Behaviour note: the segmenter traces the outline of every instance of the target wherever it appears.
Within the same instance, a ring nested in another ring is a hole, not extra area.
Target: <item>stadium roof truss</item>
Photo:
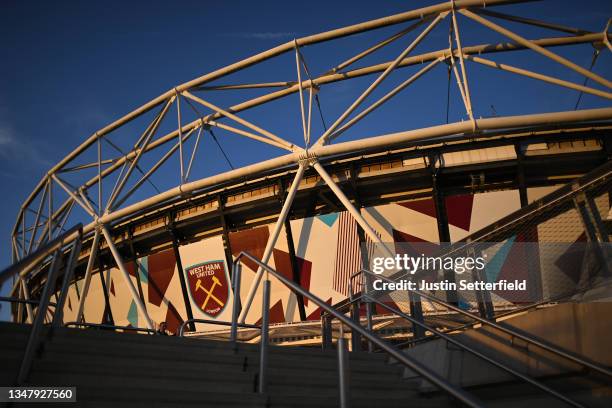
[[[379,237],[326,169],[321,160],[349,153],[370,152],[458,135],[486,137],[489,131],[557,124],[612,120],[612,107],[503,117],[477,118],[473,108],[469,72],[470,64],[477,64],[611,100],[612,82],[551,51],[555,47],[585,44],[595,47],[595,53],[612,51],[608,24],[603,32],[592,32],[489,10],[494,6],[523,2],[512,0],[455,0],[296,39],[214,71],[173,88],[96,132],[49,170],[22,205],[11,237],[13,260],[18,261],[60,234],[75,207],[81,208],[89,217],[83,232],[94,236],[86,270],[86,282],[90,278],[99,244],[105,241],[132,294],[140,313],[147,317],[145,308],[132,284],[124,262],[114,242],[112,226],[148,208],[225,183],[252,177],[267,171],[286,168],[291,170],[293,179],[261,261],[267,263],[307,168],[313,168],[371,240],[379,242]],[[419,80],[436,66],[443,63],[448,64],[459,92],[467,120],[345,142],[333,143],[354,125]],[[192,170],[203,133],[217,128],[288,152],[278,157],[201,179],[192,180]],[[310,71],[301,50],[305,47],[403,23],[410,25],[319,75]],[[245,119],[240,113],[293,94],[298,94],[303,141],[300,146]],[[330,84],[366,76],[376,78],[319,136],[312,133],[313,110],[318,106],[318,90]],[[213,81],[287,53],[295,54],[295,81],[209,85]],[[510,53],[516,50],[531,50],[581,75],[585,82],[577,83],[489,59],[487,54]],[[159,109],[142,133],[134,135],[133,148],[118,155],[105,157],[102,147],[112,132],[155,110]],[[179,184],[175,187],[131,204],[127,202],[171,157],[177,157]],[[469,45],[462,43],[460,18],[473,21],[507,38],[510,42]],[[353,69],[356,63],[413,32],[418,33],[394,60]],[[364,102],[393,71],[413,65],[422,66],[418,71],[363,109]],[[264,94],[227,107],[218,106],[209,100],[205,91],[233,91],[267,89]],[[414,49],[444,20],[449,21],[448,47],[416,55]],[[528,39],[504,27],[508,21],[561,32],[562,36]],[[65,174],[95,169],[96,175],[74,187],[65,178]],[[263,273],[261,267],[250,289],[240,320],[244,321]],[[97,161],[79,164],[79,159],[87,149],[97,149]],[[176,129],[158,136],[162,121],[172,121],[176,113]],[[145,165],[142,159],[154,151],[165,152],[152,165]],[[28,292],[23,278],[31,271],[25,270],[13,289]],[[103,192],[104,180],[115,180],[106,200]],[[197,119],[186,124],[186,109],[197,115]],[[186,142],[194,139],[192,151],[186,148]],[[59,195],[64,200],[60,206],[54,205]],[[78,308],[82,314],[84,295]],[[152,329],[152,322],[147,318],[147,326]],[[588,80],[598,87],[588,86]]]

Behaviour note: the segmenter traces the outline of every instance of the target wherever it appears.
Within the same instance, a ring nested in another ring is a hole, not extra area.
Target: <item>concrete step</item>
[[[63,328],[54,331],[53,338],[60,339],[70,342],[82,342],[87,339],[88,343],[95,344],[102,343],[108,345],[114,343],[119,343],[126,347],[133,345],[140,347],[144,345],[150,345],[170,347],[176,347],[182,350],[186,348],[211,349],[217,350],[222,349],[227,350],[229,342],[167,336],[138,335],[134,334],[123,334],[100,330],[92,330],[70,329]],[[293,356],[299,355],[316,356],[332,356],[336,354],[334,350],[328,350],[324,351],[319,348],[309,347],[295,347],[269,346],[280,354],[285,354]],[[368,360],[366,361],[379,360],[386,363],[387,359],[385,354],[357,352],[355,353],[349,353],[354,360]],[[258,352],[259,348],[258,344],[237,343],[237,349],[240,351],[250,352],[248,351]]]
[[[197,349],[189,351],[178,352],[173,349],[169,350],[163,347],[140,347],[133,345],[125,347],[122,345],[118,346],[97,344],[94,348],[90,343],[69,343],[62,341],[54,341],[45,344],[44,355],[49,358],[54,358],[58,361],[80,360],[84,358],[91,359],[97,363],[110,358],[123,358],[130,361],[141,360],[150,360],[169,361],[189,363],[242,364],[246,363],[251,366],[258,364],[259,358],[259,350],[253,351],[234,353],[230,347],[222,348],[213,351]],[[280,352],[277,347],[271,347],[269,357],[271,363],[279,367],[294,367],[297,360],[302,368],[319,368],[327,370],[335,370],[337,367],[336,354],[321,354],[316,350],[308,354],[296,356],[284,351]],[[359,371],[384,371],[389,370],[388,365],[378,359],[371,361],[361,358],[354,360],[352,353],[349,357],[350,368]]]
[[[0,322],[0,333],[10,332],[11,333],[21,332],[25,333],[29,333],[30,329],[31,329],[31,325],[27,324],[22,324],[10,322]]]
[[[54,372],[60,365],[65,372],[76,373],[103,375],[114,375],[118,373],[122,375],[145,376],[161,376],[174,379],[179,378],[195,378],[205,381],[209,379],[226,378],[232,378],[237,375],[247,374],[251,376],[259,371],[259,365],[239,364],[201,364],[194,367],[194,363],[182,362],[165,362],[157,360],[127,360],[105,359],[97,363],[90,361],[83,365],[83,360],[54,358],[49,360],[46,356],[34,362],[33,370],[49,372]],[[277,379],[281,382],[286,382],[308,384],[318,384],[322,382],[336,381],[338,375],[337,370],[305,369],[297,370],[293,367],[277,367],[272,363],[268,368],[268,373],[271,379]],[[354,381],[368,385],[386,388],[391,384],[399,383],[398,372],[392,369],[388,371],[379,370],[371,371],[351,371],[351,377]]]

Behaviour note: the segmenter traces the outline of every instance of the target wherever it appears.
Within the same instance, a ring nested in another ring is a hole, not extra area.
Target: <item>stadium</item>
[[[76,404],[84,406],[307,406],[509,406],[542,403],[548,406],[611,406],[610,246],[612,171],[612,79],[596,70],[598,58],[610,69],[610,23],[597,32],[531,18],[526,2],[510,0],[453,0],[298,38],[180,84],[95,132],[48,170],[19,208],[10,241],[13,263],[0,277],[12,290],[2,300],[10,309],[12,323],[2,323],[0,336],[9,363],[2,370],[3,386],[76,386]],[[547,111],[545,106],[505,116],[475,98],[482,69],[518,85],[512,100],[550,86],[579,100],[573,110]],[[399,254],[455,261],[481,256],[487,259],[482,269],[470,267],[467,275],[452,268],[415,268],[418,279],[433,284],[414,291],[393,286],[407,277],[406,267],[375,271],[372,259]],[[442,86],[440,121],[421,127],[376,114],[402,95],[417,99],[431,87]],[[264,144],[270,155],[235,169],[222,143],[233,137],[245,151]],[[358,96],[332,116],[325,108],[345,83],[356,83]],[[213,153],[232,168],[207,174],[201,170]],[[354,37],[362,50],[345,58],[333,51]],[[593,57],[590,69],[564,55],[583,50]],[[282,123],[271,128],[257,121],[266,108]],[[288,75],[278,79],[266,74],[271,63],[285,65]],[[528,69],[530,58],[539,58],[554,68],[544,72]],[[171,174],[174,182],[160,189],[155,176]],[[307,56],[318,46],[327,60],[315,61]],[[481,30],[467,39],[462,28],[470,23]],[[393,59],[380,58],[382,49],[397,46]],[[456,121],[449,117],[449,105],[461,110]],[[285,127],[287,112],[296,113],[291,128]],[[517,292],[512,285],[520,280],[528,284]],[[371,285],[376,278],[388,285]],[[372,127],[359,127],[372,118]]]

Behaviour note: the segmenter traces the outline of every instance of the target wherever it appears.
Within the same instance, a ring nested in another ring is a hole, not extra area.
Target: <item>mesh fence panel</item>
[[[490,317],[531,305],[555,302],[591,299],[593,294],[608,283],[611,269],[607,227],[612,185],[612,163],[608,163],[571,183],[562,187],[508,216],[456,243],[446,245],[424,244],[420,246],[411,244],[409,248],[401,248],[394,244],[396,253],[412,251],[413,256],[454,259],[483,256],[486,260],[484,269],[451,274],[455,281],[462,280],[468,283],[481,281],[492,282],[503,280],[512,281],[525,279],[529,284],[525,291],[459,289],[455,291],[442,289],[425,291],[439,299],[453,303],[464,309]],[[448,314],[448,308],[424,299],[421,304],[426,320],[445,326],[466,322],[465,318],[455,314]],[[375,290],[369,287],[369,295],[382,302],[391,302],[404,312],[411,312],[410,301],[416,298],[407,290]],[[405,278],[413,280],[441,281],[449,277],[448,271],[422,268],[411,274],[405,270],[384,272],[383,275],[397,282]],[[381,248],[376,248],[374,253],[383,252]]]

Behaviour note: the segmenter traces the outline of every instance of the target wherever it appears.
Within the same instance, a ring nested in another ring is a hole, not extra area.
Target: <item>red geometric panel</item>
[[[232,250],[232,255],[237,256],[240,252],[245,251],[256,258],[260,260],[262,259],[269,236],[269,230],[267,226],[263,226],[247,230],[229,233],[230,246]],[[253,271],[257,271],[257,264],[247,259],[243,258],[241,261]]]
[[[276,270],[289,280],[293,281],[293,277],[291,261],[289,253],[277,249],[273,249],[274,262]],[[300,277],[300,286],[309,291],[312,263],[302,258],[296,256],[296,261]],[[308,298],[304,297],[304,305],[308,307]]]
[[[434,202],[432,198],[425,198],[427,199],[422,199],[398,203],[399,205],[404,207],[421,213],[435,218],[437,217],[437,215]]]
[[[134,277],[137,278],[136,271],[136,261],[131,261],[129,262],[125,262],[125,266],[127,270],[129,275]]]
[[[170,282],[174,274],[176,265],[176,261],[173,249],[163,251],[153,254],[148,257],[148,296],[149,302],[157,306],[160,306]]]
[[[269,324],[284,323],[285,319],[284,310],[282,304],[282,298],[272,306],[269,311]],[[261,324],[261,318],[254,324],[259,325]]]
[[[114,281],[111,277],[111,282],[110,293],[114,296],[116,296],[115,292]]]
[[[73,311],[72,310],[72,307],[70,298],[68,298],[68,306],[69,310]]]
[[[382,303],[396,310],[401,310],[398,306],[391,298],[388,294],[386,294],[378,300]],[[377,304],[376,303],[374,310],[373,309],[374,314],[390,314],[391,312],[387,309]]]
[[[172,333],[176,334],[178,330],[184,321],[178,312],[173,304],[169,302],[166,316],[165,321],[167,325],[167,329]]]
[[[307,316],[307,320],[320,320],[321,316],[322,309],[319,306],[318,308],[314,310],[311,314]],[[330,305],[331,305],[332,298],[330,298],[325,302]]]
[[[474,197],[472,194],[466,194],[464,195],[458,195],[446,197],[445,199],[448,221],[450,225],[453,225],[464,230],[469,231]]]
[[[423,254],[427,256],[432,255],[439,250],[439,245],[397,230],[393,229],[393,238],[396,245],[396,253],[403,254],[405,253],[412,256],[416,256]],[[409,245],[409,243],[416,244],[414,245]]]

